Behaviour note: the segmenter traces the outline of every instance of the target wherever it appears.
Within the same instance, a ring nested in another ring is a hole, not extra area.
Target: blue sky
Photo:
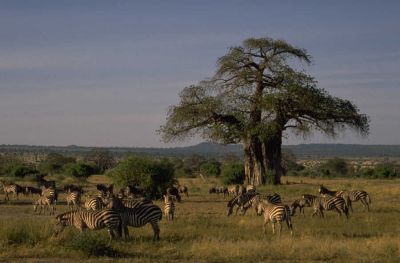
[[[319,86],[336,96],[350,99],[371,118],[371,135],[362,139],[349,131],[335,139],[336,143],[400,144],[400,8],[400,2],[396,1],[112,1],[0,1],[0,144],[123,146],[138,146],[159,147],[193,144],[200,140],[194,140],[179,144],[163,144],[155,131],[165,120],[167,108],[178,102],[178,92],[187,86],[214,74],[217,58],[225,54],[230,46],[238,45],[248,37],[270,37],[283,39],[294,45],[307,49],[313,57],[313,64],[306,70],[319,81]],[[306,139],[288,134],[285,143],[290,144],[334,141],[318,134]]]

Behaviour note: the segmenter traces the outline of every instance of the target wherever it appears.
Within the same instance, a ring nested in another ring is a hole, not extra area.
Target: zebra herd
[[[81,199],[84,192],[81,186],[67,185],[63,189],[56,188],[54,184],[37,188],[29,186],[25,187],[15,184],[8,184],[3,181],[3,190],[5,194],[5,201],[10,201],[10,194],[14,195],[17,200],[20,194],[26,194],[25,189],[30,189],[29,194],[39,194],[38,199],[33,202],[34,213],[45,213],[48,209],[50,215],[55,213],[59,193],[64,192],[66,196],[66,201],[69,211],[56,215],[56,221],[57,221],[53,237],[56,236],[63,231],[66,226],[72,226],[81,231],[87,229],[94,230],[106,228],[109,234],[110,240],[116,237],[129,237],[128,226],[135,227],[141,227],[149,223],[154,231],[153,240],[159,240],[160,236],[159,222],[162,218],[163,212],[168,220],[174,220],[175,205],[174,201],[181,202],[181,193],[188,197],[188,188],[185,186],[171,187],[166,189],[164,197],[164,208],[163,210],[151,201],[144,198],[138,198],[138,192],[133,192],[131,188],[119,191],[116,196],[113,192],[113,185],[108,186],[100,184],[96,185],[97,191],[95,196],[87,196],[86,201],[82,204]]]
[[[291,219],[295,214],[298,207],[300,211],[300,214],[304,215],[304,207],[311,207],[313,210],[312,216],[317,215],[324,218],[324,211],[336,211],[340,217],[343,214],[349,219],[349,208],[353,213],[352,202],[360,201],[367,210],[368,212],[371,200],[367,192],[362,190],[344,191],[331,191],[322,185],[320,185],[318,191],[320,196],[308,194],[303,194],[301,198],[293,201],[290,207],[287,205],[282,203],[281,196],[276,193],[269,195],[267,195],[256,192],[255,187],[250,191],[238,193],[231,199],[227,202],[227,216],[230,216],[233,212],[234,207],[236,207],[235,215],[240,210],[242,215],[244,215],[249,207],[254,207],[257,215],[264,215],[263,231],[266,233],[266,225],[271,221],[273,234],[275,234],[275,224],[278,224],[279,228],[279,235],[281,234],[282,222],[286,222],[291,234],[293,229]]]
[[[81,231],[88,229],[94,230],[106,228],[109,234],[110,240],[129,236],[128,227],[141,227],[149,223],[153,230],[153,240],[160,240],[160,230],[159,223],[162,218],[163,214],[168,221],[174,220],[176,207],[175,202],[181,202],[181,194],[188,196],[188,188],[182,186],[167,188],[163,197],[164,205],[162,209],[151,201],[144,198],[137,198],[140,193],[140,188],[128,188],[120,191],[115,195],[113,191],[113,185],[96,185],[97,191],[94,196],[87,196],[86,201],[82,204],[81,199],[84,192],[81,186],[68,185],[61,189],[56,188],[54,183],[50,183],[39,188],[28,186],[24,187],[17,184],[7,184],[3,182],[3,189],[6,201],[10,201],[10,195],[14,195],[17,200],[20,194],[30,195],[39,194],[38,199],[33,202],[34,212],[40,214],[48,208],[50,215],[55,213],[59,192],[64,192],[66,196],[66,201],[69,211],[56,215],[55,237],[67,226],[72,226]],[[273,234],[275,234],[275,225],[278,224],[279,234],[281,234],[282,224],[286,222],[288,229],[293,233],[292,219],[299,207],[299,215],[304,215],[305,207],[313,208],[312,216],[324,217],[324,211],[336,211],[340,217],[343,213],[348,218],[354,202],[360,201],[366,210],[370,209],[371,200],[367,192],[361,190],[345,191],[332,191],[320,184],[318,191],[319,195],[303,194],[300,198],[293,201],[290,206],[283,203],[280,195],[276,193],[270,194],[263,194],[256,191],[256,187],[251,185],[247,187],[236,185],[231,187],[214,187],[209,190],[209,194],[218,193],[234,196],[227,202],[227,216],[239,213],[244,215],[248,209],[253,207],[257,215],[264,216],[263,230],[265,234],[267,224],[271,221]]]

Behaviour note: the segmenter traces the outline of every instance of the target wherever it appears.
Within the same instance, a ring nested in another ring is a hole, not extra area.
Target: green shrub
[[[347,162],[344,160],[339,158],[335,158],[333,159],[327,160],[326,162],[320,165],[319,170],[322,174],[323,175],[329,177],[338,176],[342,176],[347,175],[349,170]]]
[[[76,163],[74,164],[68,164],[64,166],[64,170],[67,175],[76,177],[81,178],[86,178],[93,174],[94,174],[95,170],[92,166],[84,163]]]
[[[136,156],[131,156],[122,161],[111,171],[108,174],[114,183],[123,187],[130,185],[140,186],[150,197],[157,198],[161,197],[166,188],[170,187],[176,182],[175,177],[173,164],[166,159],[160,160],[154,160],[149,158]]]
[[[242,184],[244,180],[245,176],[244,165],[241,163],[229,163],[222,166],[221,179],[224,184]]]
[[[204,163],[200,166],[200,169],[201,173],[207,176],[214,176],[218,177],[221,173],[221,163],[215,160],[211,160]]]
[[[20,164],[14,167],[13,168],[10,175],[16,177],[24,178],[26,176],[32,175],[36,175],[40,173],[35,169],[32,168],[28,166],[23,164]]]
[[[114,250],[109,243],[109,239],[99,233],[93,232],[85,232],[83,233],[79,233],[78,235],[74,235],[71,239],[69,239],[65,245],[67,248],[83,252],[86,256],[90,257],[95,256],[100,256],[117,257],[118,255],[117,251]]]
[[[387,163],[383,163],[376,165],[376,166],[374,170],[374,177],[377,178],[386,179],[395,178],[399,176],[393,164]]]

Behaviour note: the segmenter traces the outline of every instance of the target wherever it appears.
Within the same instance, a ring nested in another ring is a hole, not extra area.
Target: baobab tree
[[[306,50],[295,47],[282,40],[275,40],[268,38],[250,39],[244,41],[242,46],[232,47],[227,54],[218,60],[218,66],[214,76],[195,85],[184,88],[180,95],[180,101],[178,105],[172,106],[168,112],[167,121],[160,129],[164,141],[182,140],[197,134],[208,140],[221,143],[243,143],[245,166],[246,183],[258,185],[267,181],[276,184],[280,184],[280,177],[285,173],[281,159],[281,149],[283,133],[290,130],[305,134],[310,133],[313,129],[317,129],[330,136],[334,136],[345,128],[350,128],[364,135],[368,134],[369,125],[367,116],[360,113],[358,109],[352,102],[329,95],[325,90],[318,88],[315,80],[310,76],[305,74],[303,69],[297,69],[301,63],[309,64],[311,60]]]

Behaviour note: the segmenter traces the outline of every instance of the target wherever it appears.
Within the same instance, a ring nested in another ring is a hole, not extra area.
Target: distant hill
[[[337,157],[400,157],[400,145],[368,145],[346,144],[301,144],[299,145],[286,145],[282,148],[289,150],[299,158],[314,158]],[[228,155],[242,156],[242,145],[223,145],[206,142],[192,146],[184,147],[160,148],[132,147],[102,147],[111,151],[120,156],[128,154],[138,154],[162,156],[186,156],[195,154],[210,157],[222,157]],[[88,147],[72,145],[73,146],[39,146],[17,145],[0,145],[0,153],[45,153],[56,152],[68,155],[81,155],[96,147]]]

